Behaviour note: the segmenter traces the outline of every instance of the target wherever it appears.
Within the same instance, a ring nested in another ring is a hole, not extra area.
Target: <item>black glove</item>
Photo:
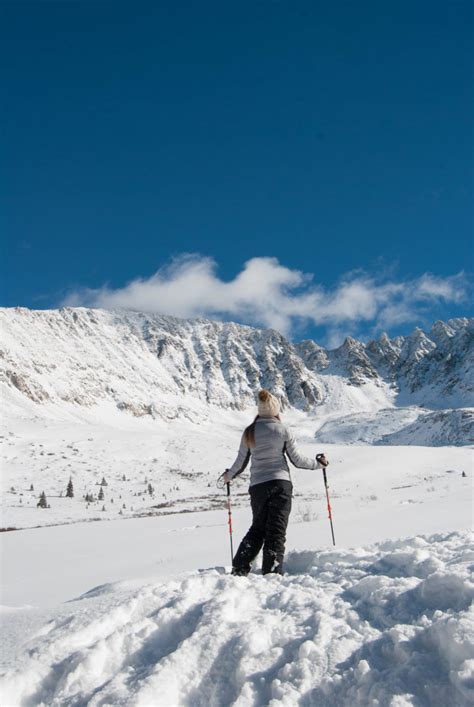
[[[329,462],[326,458],[324,454],[325,453],[321,453],[316,455],[316,459],[318,463],[318,468],[324,468],[328,466]]]

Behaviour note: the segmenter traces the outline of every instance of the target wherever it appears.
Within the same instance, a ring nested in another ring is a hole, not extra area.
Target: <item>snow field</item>
[[[16,668],[5,671],[0,680],[1,704],[28,706],[110,705],[204,707],[249,707],[290,705],[424,707],[466,707],[474,701],[474,617],[472,612],[474,551],[468,531],[389,541],[358,549],[293,552],[288,555],[285,577],[253,575],[236,579],[218,568],[189,573],[165,582],[108,584],[96,588],[51,612],[51,620],[22,646],[16,659]]]
[[[234,461],[242,431],[252,418],[252,414],[220,411],[218,420],[209,413],[196,424],[182,419],[166,423],[129,418],[104,408],[83,413],[72,421],[27,418],[3,423],[0,438],[0,463],[2,467],[2,493],[0,499],[0,527],[26,528],[91,520],[109,520],[220,508],[220,495],[214,484],[218,475]],[[413,501],[424,504],[425,515],[430,504],[442,498],[456,516],[459,512],[458,500],[452,498],[461,488],[464,495],[469,494],[472,486],[472,449],[465,447],[386,447],[331,445],[319,441],[314,432],[318,419],[289,410],[283,417],[296,436],[299,448],[309,456],[324,450],[330,460],[329,475],[334,495],[362,505],[395,506]],[[292,469],[296,496],[301,495],[302,506],[317,499],[324,491],[320,477],[306,471]],[[234,504],[247,506],[248,471],[234,488]],[[50,506],[47,510],[37,508],[38,496],[44,490]],[[70,476],[74,485],[74,499],[64,497]],[[423,527],[398,531],[407,534],[430,532],[431,528]],[[102,476],[107,481],[102,502],[97,500]],[[88,505],[82,498],[90,492],[96,500]],[[153,496],[147,492],[148,482],[154,488]],[[451,524],[448,529],[459,528]],[[461,479],[463,470],[467,477]]]
[[[23,528],[91,520],[107,520],[190,510],[212,508],[212,498],[218,494],[215,484],[218,475],[233,456],[245,419],[235,414],[224,416],[225,435],[220,435],[207,420],[198,425],[180,420],[172,423],[131,419],[104,408],[69,422],[30,418],[1,421],[0,448],[0,462],[2,466],[1,527]],[[38,496],[44,489],[49,505],[48,509],[37,509]],[[69,477],[74,483],[74,498],[65,498]],[[102,502],[97,500],[102,476],[107,481]],[[92,494],[96,500],[88,505],[83,498],[86,493]],[[153,496],[147,492],[148,482],[154,488]]]

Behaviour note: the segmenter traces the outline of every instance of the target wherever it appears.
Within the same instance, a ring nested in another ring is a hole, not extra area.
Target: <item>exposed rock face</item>
[[[465,408],[473,405],[474,375],[474,320],[462,318],[436,323],[428,333],[417,329],[409,336],[390,339],[386,334],[366,344],[349,337],[336,350],[327,350],[310,340],[292,344],[276,331],[205,320],[183,320],[164,316],[75,308],[41,311],[1,308],[0,379],[3,385],[37,404],[63,402],[90,407],[103,402],[111,403],[126,414],[169,418],[172,410],[187,409],[184,397],[223,408],[243,409],[254,404],[256,390],[266,386],[280,397],[283,405],[309,411],[325,406],[340,415],[398,405],[417,405],[432,409]],[[455,429],[464,429],[464,423],[455,425]]]

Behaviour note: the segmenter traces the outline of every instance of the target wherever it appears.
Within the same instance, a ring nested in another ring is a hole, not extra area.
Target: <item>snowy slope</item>
[[[381,443],[391,445],[417,443],[415,444],[441,446],[456,445],[460,439],[471,446],[474,442],[474,410],[472,409],[442,410],[420,415],[417,420],[408,425],[404,429],[385,433],[381,439]]]
[[[41,626],[18,649],[18,635],[24,628],[25,616],[38,623],[34,610],[10,611],[2,615],[6,638],[17,645],[17,652],[0,679],[2,705],[98,706],[102,705],[206,707],[285,705],[428,707],[466,707],[474,702],[474,629],[472,567],[474,552],[467,533],[451,533],[386,542],[352,550],[292,552],[287,560],[287,576],[234,578],[217,569],[194,572],[168,581],[132,582],[100,586],[40,617]]]
[[[370,444],[379,444],[383,436],[399,432],[403,433],[404,429],[428,413],[413,406],[402,408],[393,407],[381,409],[374,412],[361,412],[338,416],[323,422],[317,431],[317,438],[320,443],[330,443],[355,444],[365,443]]]
[[[474,320],[459,319],[436,323],[428,334],[417,329],[410,336],[391,339],[386,335],[365,344],[349,337],[339,349],[325,350],[313,341],[292,344],[276,331],[203,320],[184,320],[135,312],[115,312],[77,308],[41,311],[18,308],[0,310],[1,341],[0,356],[0,380],[4,393],[9,392],[19,406],[33,400],[37,415],[52,414],[53,408],[60,417],[74,409],[109,404],[128,415],[165,419],[195,414],[199,405],[242,410],[253,406],[256,388],[269,387],[280,397],[284,405],[311,413],[339,415],[360,412],[371,412],[396,405],[415,405],[435,409],[451,409],[474,406]]]
[[[228,409],[244,409],[254,404],[256,388],[268,387],[278,394],[285,405],[307,410],[331,397],[332,384],[339,388],[339,377],[323,374],[306,365],[295,347],[276,331],[256,329],[235,324],[200,320],[183,320],[134,312],[117,312],[68,308],[63,310],[35,311],[24,309],[0,309],[2,337],[2,384],[38,404],[51,403],[88,407],[107,401],[128,414],[168,419],[186,411],[189,398]],[[375,396],[377,405],[393,396],[382,381],[368,379],[356,391],[346,384],[341,403],[350,409],[373,408]]]
[[[316,437],[320,443],[340,443],[353,444],[360,443],[398,445],[413,444],[431,446],[447,446],[459,444],[460,439],[466,444],[474,444],[474,409],[437,410],[430,412],[413,406],[404,408],[394,408],[381,409],[374,413],[360,412],[331,419],[323,423],[317,431]]]

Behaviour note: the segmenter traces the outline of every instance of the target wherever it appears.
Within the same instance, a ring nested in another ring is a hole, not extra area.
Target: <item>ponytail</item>
[[[259,418],[259,415],[257,415],[254,420],[244,431],[244,438],[248,448],[255,448],[255,430],[256,422]]]

